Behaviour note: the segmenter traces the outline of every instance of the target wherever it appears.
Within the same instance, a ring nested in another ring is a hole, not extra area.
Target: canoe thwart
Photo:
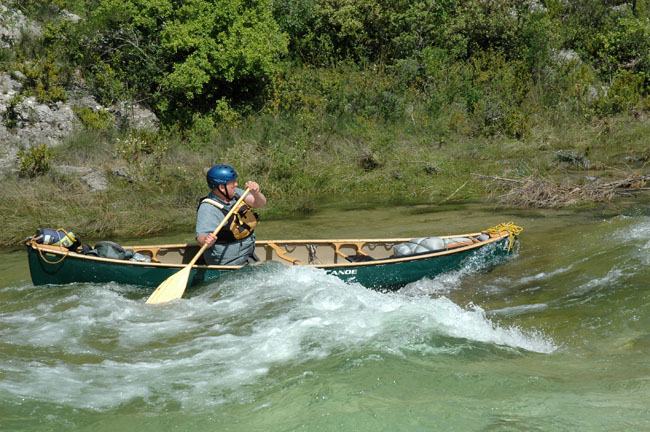
[[[284,250],[279,246],[275,243],[272,242],[268,242],[267,245],[272,248],[276,255],[283,260],[287,261],[293,264],[294,265],[302,265],[301,261],[295,258],[288,256],[286,251]]]
[[[361,249],[368,243],[364,241],[358,241],[360,242],[340,243],[334,243],[335,250],[335,254],[343,258],[348,262],[370,261],[375,259],[369,255]],[[355,255],[350,255],[345,253],[340,250],[344,246],[351,247],[355,249]]]

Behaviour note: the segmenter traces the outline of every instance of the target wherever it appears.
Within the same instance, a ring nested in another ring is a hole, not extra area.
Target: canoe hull
[[[92,257],[73,253],[67,254],[51,249],[44,248],[40,245],[27,244],[29,269],[34,285],[54,285],[76,283],[115,283],[141,286],[145,288],[156,287],[184,266],[178,265],[124,261]],[[487,266],[500,264],[509,253],[509,238],[505,236],[493,240],[488,244],[448,253],[424,256],[415,256],[409,259],[352,263],[344,265],[309,265],[320,269],[349,283],[358,283],[366,287],[376,289],[394,289],[424,278],[430,278],[471,265],[473,260],[485,260]],[[239,267],[194,266],[190,276],[190,286],[214,280],[228,273],[239,270]]]
[[[466,250],[455,253],[427,258],[389,263],[332,269],[326,269],[327,273],[350,283],[358,283],[365,287],[376,289],[382,289],[399,288],[409,283],[426,278],[432,278],[442,274],[466,268],[475,262],[481,268],[502,264],[509,253],[508,248],[508,239],[506,238],[479,248]]]
[[[70,255],[60,261],[60,256],[46,252],[39,253],[38,249],[27,246],[28,261],[31,277],[34,285],[66,284],[75,283],[106,283],[111,282],[149,287],[156,287],[170,276],[177,272],[182,267],[160,266],[149,266],[127,261],[92,259]]]

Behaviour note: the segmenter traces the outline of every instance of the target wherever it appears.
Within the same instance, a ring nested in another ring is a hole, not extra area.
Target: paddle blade
[[[191,266],[185,266],[183,269],[169,277],[159,285],[155,291],[151,295],[146,302],[146,304],[155,304],[162,303],[181,298],[187,286],[191,271]]]

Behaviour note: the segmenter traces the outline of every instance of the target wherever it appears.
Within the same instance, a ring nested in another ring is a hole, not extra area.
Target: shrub
[[[199,114],[196,112],[192,119],[192,126],[187,130],[186,135],[188,139],[187,142],[193,150],[203,146],[208,145],[213,142],[216,131],[216,125],[212,117]]]
[[[486,135],[504,134],[508,136],[520,137],[526,132],[525,113],[523,103],[529,91],[529,76],[526,68],[521,61],[508,61],[499,53],[484,53],[472,59],[469,65],[470,76],[466,80],[462,91],[464,96],[468,112],[472,119],[477,132]]]
[[[603,92],[602,96],[596,101],[596,110],[599,115],[610,115],[619,113],[636,106],[641,102],[643,93],[645,76],[634,72],[622,70],[615,76],[613,81],[607,92]]]
[[[4,122],[6,128],[11,130],[17,127],[18,123],[18,115],[16,111],[16,107],[21,101],[22,103],[23,97],[17,92],[9,101],[6,108],[5,112],[2,114]]]
[[[109,128],[113,123],[114,119],[112,114],[105,110],[100,110],[94,111],[87,107],[74,108],[74,113],[78,116],[84,129],[99,131]]]
[[[439,115],[445,107],[450,105],[459,99],[463,87],[466,73],[462,63],[453,62],[446,50],[440,48],[428,47],[418,53],[419,74],[415,81],[417,86],[423,91],[426,96],[431,115]]]
[[[66,53],[77,60],[89,81],[93,83],[102,101],[107,102],[120,98],[135,97],[153,107],[161,118],[168,123],[178,122],[185,126],[191,125],[194,113],[220,116],[224,114],[220,101],[241,101],[242,107],[255,102],[267,80],[276,70],[280,56],[286,53],[287,40],[270,14],[270,0],[237,1],[197,0],[190,2],[177,2],[170,0],[99,0],[87,19],[70,28],[68,35],[70,42]]]
[[[52,155],[44,142],[38,147],[33,148],[26,152],[22,151],[18,153],[19,161],[19,174],[23,177],[33,178],[44,174],[48,172],[50,168],[50,162]]]
[[[327,117],[339,118],[348,116],[375,117],[390,121],[396,120],[402,116],[407,102],[407,95],[400,88],[401,83],[391,72],[372,66],[363,68],[347,62],[335,69],[310,67],[290,68],[275,76],[268,95],[267,112],[275,114],[280,111],[297,113],[301,115],[316,114],[314,120],[315,124],[325,122]]]
[[[135,90],[127,91],[124,84],[124,77],[117,73],[110,64],[98,59],[96,63],[88,69],[87,79],[90,84],[94,94],[102,105],[110,105],[122,100],[128,99]]]
[[[28,95],[33,95],[41,102],[53,102],[66,100],[67,94],[64,88],[66,82],[66,78],[62,76],[62,70],[57,64],[56,57],[53,52],[49,52],[46,57],[40,57],[31,62],[26,62],[22,64],[22,71],[25,76],[25,88],[23,92]]]
[[[625,17],[617,20],[615,25],[606,31],[595,35],[594,49],[597,59],[596,63],[607,78],[614,78],[619,74],[619,70],[628,70],[647,75],[646,84],[650,84],[650,21]]]

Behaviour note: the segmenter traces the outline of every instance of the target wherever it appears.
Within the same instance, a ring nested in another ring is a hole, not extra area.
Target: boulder
[[[105,173],[88,167],[80,167],[65,165],[57,165],[52,167],[53,170],[65,174],[77,177],[87,185],[91,190],[96,192],[108,189],[108,180]]]
[[[157,130],[159,127],[159,121],[156,115],[152,111],[141,105],[125,102],[122,102],[109,111],[114,115],[117,127],[121,129],[150,129]]]
[[[71,133],[78,124],[78,120],[70,105],[60,102],[50,105],[39,103],[34,96],[20,101],[10,108],[8,103],[0,101],[0,114],[6,113],[8,109],[12,110],[12,123],[8,128],[5,120],[0,125],[0,138],[8,146],[25,149],[33,148],[43,143],[51,147],[55,147],[67,136]]]
[[[28,35],[34,37],[40,37],[41,33],[42,33],[40,27],[38,26],[29,19],[18,9],[10,9],[0,3],[0,48],[9,48],[22,40],[24,36]]]

